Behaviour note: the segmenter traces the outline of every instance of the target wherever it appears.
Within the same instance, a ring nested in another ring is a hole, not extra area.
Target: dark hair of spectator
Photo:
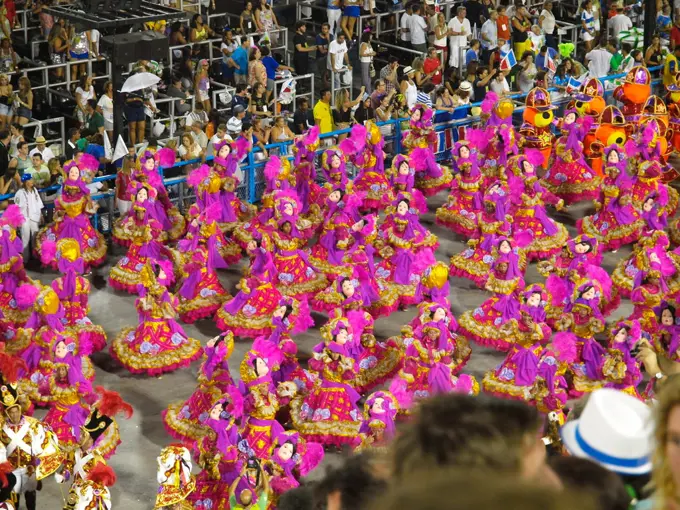
[[[295,30],[298,31],[301,27],[306,26],[306,23],[303,21],[297,21],[295,25]]]
[[[542,424],[537,410],[523,403],[481,395],[475,397],[457,394],[440,395],[425,401],[421,404],[414,418],[393,443],[393,474],[397,481],[407,478],[417,470],[447,466],[451,467],[480,468],[516,472],[521,465],[527,434],[537,433]]]
[[[551,457],[549,461],[550,466],[560,479],[566,489],[579,490],[590,494],[598,503],[598,510],[627,510],[631,502],[631,498],[626,489],[625,485],[620,476],[613,472],[588,459],[569,456]]]
[[[260,50],[262,57],[264,57],[270,55],[271,52],[268,46],[262,46],[260,49]]]
[[[97,101],[94,99],[89,99],[87,102],[88,106],[92,108],[94,110],[96,110],[97,106]]]
[[[68,132],[68,138],[69,140],[73,138],[75,134],[79,133],[80,130],[77,128],[70,128]]]
[[[360,454],[350,458],[340,467],[329,471],[324,478],[318,485],[315,499],[319,502],[325,504],[329,495],[336,493],[340,493],[341,508],[346,509],[361,509],[369,502],[386,491],[388,486],[387,481],[376,478],[373,472],[370,455]]]
[[[245,122],[243,122],[242,125],[242,132],[244,133],[253,127],[251,123]]]
[[[314,485],[305,485],[303,486],[297,487],[283,493],[280,497],[277,506],[278,510],[314,510]]]

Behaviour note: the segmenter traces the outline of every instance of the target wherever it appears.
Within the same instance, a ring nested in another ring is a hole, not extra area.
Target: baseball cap
[[[245,108],[243,105],[237,104],[239,105],[234,106],[233,110],[234,114],[242,113],[245,112]]]

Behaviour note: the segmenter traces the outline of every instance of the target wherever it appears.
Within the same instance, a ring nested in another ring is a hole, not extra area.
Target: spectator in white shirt
[[[608,23],[611,30],[611,34],[613,38],[618,38],[619,32],[629,30],[634,26],[631,20],[628,16],[624,14],[624,8],[621,6],[617,6],[616,11],[616,15],[609,19]]]
[[[505,96],[510,93],[510,89],[509,84],[506,78],[506,72],[498,72],[489,85],[491,91],[492,91],[499,96]]]
[[[588,67],[590,76],[597,78],[602,78],[608,75],[610,70],[612,55],[607,49],[598,44],[595,48],[586,54],[585,61]]]
[[[531,29],[527,34],[528,36],[528,40],[531,44],[528,50],[533,52],[534,54],[538,54],[540,50],[545,44],[545,39],[538,25],[533,25]]]
[[[424,18],[420,15],[421,11],[421,7],[420,4],[416,4],[413,8],[413,13],[410,19],[410,28],[411,44],[413,49],[425,53],[427,50],[427,35],[428,25]]]
[[[347,70],[351,71],[352,67],[349,62],[347,46],[344,33],[340,32],[335,39],[329,44],[328,53],[328,63],[329,70],[333,73],[335,88],[341,88],[340,74]]]
[[[543,9],[539,16],[539,26],[545,37],[545,44],[549,47],[557,50],[557,40],[554,33],[556,24],[555,16],[552,12],[553,2],[549,0],[544,3]]]
[[[412,5],[408,4],[406,7],[406,12],[401,16],[400,21],[399,30],[400,38],[402,45],[407,48],[410,47],[411,40],[410,27],[410,21],[412,14]]]
[[[464,62],[460,62],[460,47],[465,48],[472,35],[469,20],[466,19],[466,8],[460,5],[457,9],[457,16],[451,19],[448,24],[450,40],[450,55],[449,62],[450,66],[457,69]]]
[[[482,62],[488,62],[492,51],[498,47],[497,26],[497,21],[498,15],[496,10],[490,8],[489,13],[489,19],[484,22],[480,31],[480,40],[482,47]]]
[[[42,215],[43,203],[39,193],[35,188],[33,179],[31,173],[27,173],[22,176],[22,186],[16,193],[14,199],[16,205],[18,205],[26,221],[22,224],[20,232],[23,245],[23,252],[24,262],[28,261],[32,252],[31,248],[34,237],[37,233],[42,222]]]
[[[32,157],[35,153],[40,153],[45,164],[48,164],[50,160],[54,158],[55,156],[53,152],[50,148],[46,146],[46,140],[43,136],[39,136],[35,138],[36,147],[31,150],[29,154]]]

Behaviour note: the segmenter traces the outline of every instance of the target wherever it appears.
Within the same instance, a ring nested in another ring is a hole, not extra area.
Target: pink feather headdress
[[[85,153],[81,153],[77,159],[77,163],[78,167],[81,171],[85,170],[93,174],[97,174],[99,167],[99,163],[98,159],[90,154]]]

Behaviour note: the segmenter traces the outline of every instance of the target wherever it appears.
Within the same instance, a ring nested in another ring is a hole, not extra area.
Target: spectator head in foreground
[[[314,510],[314,486],[306,483],[305,485],[297,487],[283,493],[280,497],[277,506],[278,510]]]
[[[395,485],[385,494],[374,500],[372,504],[365,508],[368,510],[488,510],[502,508],[506,510],[592,510],[596,508],[586,494],[569,491],[562,491],[519,481],[514,477],[508,477],[492,473],[442,469],[435,472],[417,473]]]
[[[413,419],[393,443],[393,477],[399,481],[407,479],[415,472],[445,467],[452,468],[491,470],[520,476],[528,481],[541,477],[546,481],[556,482],[556,477],[545,465],[546,451],[542,440],[543,422],[537,410],[523,403],[481,395],[476,397],[457,394],[448,394],[435,397],[421,403]]]
[[[628,510],[631,503],[631,498],[622,479],[615,473],[588,459],[569,456],[558,456],[550,459],[550,466],[563,484],[567,490],[582,491],[590,494],[597,503],[598,510]]]
[[[656,426],[655,435],[655,449],[653,457],[653,465],[652,480],[655,490],[655,496],[660,508],[672,508],[680,506],[680,376],[675,375],[668,378],[661,387],[657,395],[657,402],[654,408]]]
[[[388,486],[387,481],[376,473],[376,464],[377,458],[369,454],[360,454],[349,458],[338,468],[329,471],[324,478],[318,485],[315,492],[315,501],[318,507],[324,507],[328,510],[355,510],[362,509],[375,498],[382,497]]]
[[[591,459],[613,472],[623,475],[643,475],[651,471],[652,438],[653,424],[650,408],[634,397],[613,389],[598,389],[591,394],[579,418],[565,424],[561,431],[563,443],[572,456]]]

